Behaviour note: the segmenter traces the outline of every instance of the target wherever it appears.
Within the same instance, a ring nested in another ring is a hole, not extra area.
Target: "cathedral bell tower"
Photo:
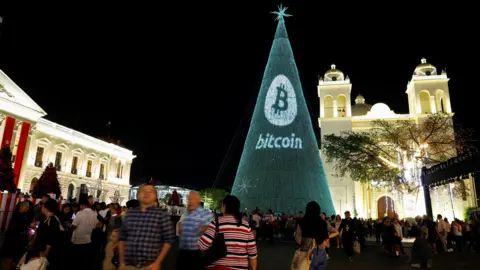
[[[320,112],[319,123],[322,142],[324,136],[330,134],[340,135],[342,131],[352,131],[352,127],[351,84],[349,78],[345,76],[343,72],[336,68],[335,64],[332,64],[330,69],[320,78],[318,86],[318,95],[320,102]],[[330,163],[325,163],[324,166],[332,198],[336,213],[340,214],[347,210],[351,211],[353,215],[356,211],[356,207],[355,184],[349,176],[341,177],[337,176],[334,169],[335,165]],[[322,161],[327,158],[321,150]]]
[[[409,106],[409,113],[412,115],[422,116],[430,114],[443,112],[444,113],[452,113],[448,84],[449,78],[448,79],[445,69],[438,75],[436,67],[431,64],[423,57],[420,64],[416,67],[411,80],[408,84],[406,92],[408,96]]]

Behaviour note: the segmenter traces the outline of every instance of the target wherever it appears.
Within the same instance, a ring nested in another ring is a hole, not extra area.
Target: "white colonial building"
[[[406,90],[409,108],[409,113],[398,114],[393,111],[384,103],[379,103],[372,105],[367,104],[365,98],[359,94],[354,100],[353,106],[351,96],[352,84],[347,76],[333,65],[319,80],[318,91],[320,102],[320,112],[319,123],[322,137],[329,133],[338,135],[343,131],[350,131],[357,132],[368,131],[372,126],[372,120],[383,119],[389,121],[420,121],[429,114],[439,112],[452,113],[448,83],[449,79],[445,71],[438,75],[435,66],[427,63],[426,59],[422,59],[420,64],[416,67]],[[341,179],[335,175],[334,166],[325,162],[325,168],[336,213],[342,213],[347,210],[355,212],[361,217],[370,217],[374,218],[381,217],[389,211],[395,211],[402,217],[410,217],[419,214],[425,214],[425,205],[422,191],[415,195],[402,195],[373,187],[374,179],[368,179],[367,183],[354,182],[347,176]],[[470,197],[465,201],[456,198],[452,208],[449,185],[431,191],[433,214],[441,214],[452,219],[454,211],[461,219],[464,208],[468,206],[473,206],[477,203]],[[322,159],[326,162],[326,155],[322,153]]]
[[[87,135],[44,119],[47,113],[39,106],[19,87],[5,74],[0,69],[0,141],[2,146],[9,144],[12,150],[14,161],[15,183],[22,192],[29,192],[33,183],[38,180],[48,163],[53,163],[56,168],[61,186],[62,198],[78,198],[80,186],[84,183],[88,189],[88,193],[101,201],[110,202],[115,198],[121,203],[128,199],[130,186],[129,182],[131,165],[134,158],[132,151],[119,146]]]

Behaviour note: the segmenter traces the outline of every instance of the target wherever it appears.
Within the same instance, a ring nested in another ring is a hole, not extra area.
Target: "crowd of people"
[[[132,208],[138,206],[138,201],[134,200],[128,202],[126,207],[122,207],[117,203],[108,204],[95,202],[92,196],[78,202],[66,203],[59,208],[59,203],[48,195],[44,195],[36,206],[28,198],[18,203],[11,218],[0,253],[0,257],[3,258],[2,269],[11,270],[16,266],[20,269],[46,269],[48,264],[48,269],[117,269],[107,258],[103,264],[105,258],[115,256],[113,251],[118,243],[118,230],[122,225],[128,207]],[[78,260],[79,256],[83,259]]]
[[[328,217],[314,201],[307,203],[305,210],[294,216],[269,210],[264,213],[257,208],[249,214],[240,212],[240,201],[235,196],[227,195],[222,202],[221,213],[214,213],[202,207],[198,193],[190,191],[186,211],[177,219],[160,207],[155,187],[149,183],[140,187],[136,200],[130,200],[123,208],[117,203],[108,204],[95,202],[93,196],[62,205],[60,209],[57,201],[45,195],[37,205],[28,200],[21,201],[15,206],[0,254],[3,259],[2,269],[53,269],[158,270],[177,240],[179,249],[175,269],[184,270],[208,269],[213,270],[257,269],[257,241],[265,240],[271,243],[278,239],[294,241],[297,245],[292,260],[291,269],[325,269],[329,256],[329,248],[342,248],[348,260],[353,261],[354,254],[365,247],[367,237],[382,244],[385,251],[394,257],[407,256],[402,245],[404,237],[415,238],[410,258],[412,266],[427,267],[433,253],[473,250],[479,250],[479,226],[472,220],[465,222],[456,219],[450,222],[439,214],[435,222],[425,216],[401,220],[394,212],[382,219],[358,219],[346,211],[343,218],[339,215]]]

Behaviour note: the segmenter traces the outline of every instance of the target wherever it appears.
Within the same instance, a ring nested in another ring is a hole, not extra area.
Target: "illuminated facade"
[[[62,198],[77,198],[81,184],[86,184],[90,195],[108,203],[115,198],[121,201],[128,198],[130,186],[129,182],[131,165],[134,158],[132,151],[111,143],[100,140],[52,122],[43,118],[47,113],[40,107],[4,73],[0,69],[0,140],[2,145],[9,144],[13,150],[15,179],[17,186],[23,192],[30,192],[33,183],[38,180],[48,163],[53,163],[56,168],[61,188]]]
[[[322,137],[327,134],[334,134],[338,135],[343,131],[363,132],[371,129],[373,120],[382,119],[389,121],[414,121],[418,123],[429,114],[439,112],[452,113],[448,84],[449,78],[444,70],[438,75],[436,68],[423,59],[416,68],[409,83],[406,92],[408,98],[409,114],[398,114],[393,111],[384,103],[379,103],[372,105],[367,104],[364,97],[360,95],[356,97],[353,107],[351,100],[351,91],[352,85],[349,79],[334,65],[319,79],[318,94],[320,101],[320,114],[319,121]],[[368,183],[353,182],[348,176],[341,178],[334,175],[334,164],[325,163],[325,167],[334,205],[336,212],[342,214],[347,210],[354,212],[360,217],[370,217],[375,218],[393,210],[403,217],[409,217],[426,214],[423,192],[413,195],[402,195],[394,191],[376,188],[374,179],[369,179]],[[468,197],[466,201],[454,198],[453,207],[450,199],[449,186],[431,189],[432,206],[434,215],[441,214],[452,219],[454,210],[456,218],[463,218],[464,207],[475,205],[474,199]],[[326,160],[325,154],[321,152],[322,159]],[[420,167],[411,170],[419,172]],[[467,180],[467,186],[471,184],[471,180]]]

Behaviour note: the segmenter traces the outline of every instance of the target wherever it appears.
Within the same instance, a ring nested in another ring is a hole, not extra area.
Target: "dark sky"
[[[152,177],[163,183],[203,188],[212,185],[227,153],[218,187],[231,186],[234,177],[275,30],[274,15],[270,14],[280,1],[225,1],[221,4],[197,0],[196,4],[180,1],[160,1],[161,5],[131,4],[89,4],[83,1],[76,4],[47,4],[43,1],[36,4],[22,2],[22,6],[0,5],[0,14],[5,16],[0,46],[0,68],[5,72],[48,113],[48,119],[93,136],[106,136],[106,122],[112,121],[112,135],[136,153],[131,180],[135,183]],[[318,117],[317,79],[334,63],[351,78],[353,98],[359,93],[365,96],[367,103],[385,102],[397,113],[408,113],[406,85],[422,56],[441,70],[446,67],[450,81],[450,93],[456,120],[465,126],[480,129],[477,117],[478,98],[473,97],[479,89],[477,80],[479,57],[478,22],[465,5],[457,11],[452,5],[439,9],[440,2],[431,2],[428,8],[413,5],[397,6],[368,5],[352,6],[346,2],[304,1],[284,1],[293,17],[287,18],[287,27],[303,87],[314,120]]]

